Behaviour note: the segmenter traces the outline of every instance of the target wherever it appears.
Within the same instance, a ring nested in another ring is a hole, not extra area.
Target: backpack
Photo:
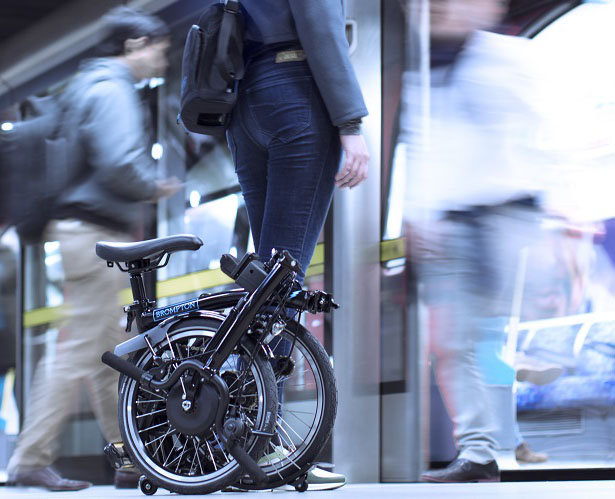
[[[39,98],[30,98],[23,105],[23,121],[18,121],[12,124],[12,128],[0,131],[0,155],[2,159],[3,179],[7,184],[5,204],[9,224],[15,226],[17,232],[24,243],[35,243],[39,241],[48,221],[53,217],[54,201],[59,195],[65,185],[65,172],[67,171],[69,158],[69,147],[67,139],[62,132],[64,113],[58,95]]]
[[[226,4],[218,3],[212,5],[201,15],[198,25],[193,25],[188,33],[183,52],[180,109],[178,118],[187,130],[204,135],[223,136],[228,125],[230,115],[237,98],[237,83],[244,75],[243,50],[243,18],[238,0],[227,0]]]

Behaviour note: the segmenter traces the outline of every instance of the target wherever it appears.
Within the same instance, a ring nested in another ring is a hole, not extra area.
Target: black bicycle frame
[[[134,314],[140,334],[117,346],[114,353],[119,356],[131,353],[158,343],[166,337],[169,327],[184,318],[194,315],[209,316],[222,319],[222,323],[208,344],[209,356],[203,363],[209,370],[218,371],[226,361],[254,319],[259,310],[275,292],[280,283],[296,271],[296,262],[288,255],[282,255],[255,291],[250,294],[242,289],[202,296],[197,299],[157,309],[151,309],[153,303],[147,300],[141,274],[131,275],[131,283],[135,301],[131,306],[126,307],[126,313]],[[177,313],[157,322],[155,315],[156,311],[189,309],[184,313]],[[231,308],[226,316],[213,311]]]
[[[202,295],[189,302],[194,302],[193,310],[205,310],[212,311],[229,309],[235,306],[244,297],[249,294],[243,288],[215,293]],[[168,306],[144,312],[140,315],[140,321],[137,321],[139,332],[142,333],[157,325],[174,318],[187,315],[180,311],[175,313],[171,312],[169,316],[161,320],[155,318],[156,311],[163,310],[171,310],[179,304],[173,304]]]
[[[282,281],[294,272],[287,264],[284,259],[275,264],[272,270],[254,292],[240,299],[239,303],[233,307],[208,345],[208,349],[213,351],[206,363],[207,367],[217,372],[222,367],[261,308],[275,291]]]

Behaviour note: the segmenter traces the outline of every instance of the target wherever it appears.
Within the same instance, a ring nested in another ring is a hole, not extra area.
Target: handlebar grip
[[[139,382],[141,382],[143,375],[146,374],[145,371],[135,365],[108,351],[105,351],[102,356],[101,359],[103,363],[114,369],[122,374]]]

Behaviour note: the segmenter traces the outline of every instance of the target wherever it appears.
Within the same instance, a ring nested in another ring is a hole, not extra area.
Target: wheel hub
[[[184,399],[184,390],[180,381],[170,389],[167,399],[167,416],[172,426],[182,433],[188,436],[203,436],[212,425],[214,423],[219,403],[219,396],[215,387],[207,383],[203,383],[197,390],[193,401]]]

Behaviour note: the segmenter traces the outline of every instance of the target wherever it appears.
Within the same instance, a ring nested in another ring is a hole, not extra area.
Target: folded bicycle
[[[262,263],[254,253],[248,253],[240,260],[228,254],[221,257],[221,270],[235,281],[240,289],[205,294],[193,299],[161,307],[146,296],[143,274],[165,266],[174,252],[199,249],[203,243],[197,236],[185,234],[132,243],[99,242],[95,247],[98,256],[129,274],[134,303],[126,307],[128,332],[135,323],[139,333],[102,355],[103,362],[120,372],[118,415],[123,445],[109,444],[104,450],[115,468],[133,463],[142,474],[139,484],[142,492],[150,496],[160,487],[183,494],[209,493],[231,486],[247,489],[266,489],[292,483],[299,492],[307,489],[306,475],[330,436],[337,410],[337,391],[329,356],[315,337],[299,323],[302,312],[321,313],[339,307],[326,292],[302,290],[297,279],[300,264],[285,251],[275,252],[268,262]]]

